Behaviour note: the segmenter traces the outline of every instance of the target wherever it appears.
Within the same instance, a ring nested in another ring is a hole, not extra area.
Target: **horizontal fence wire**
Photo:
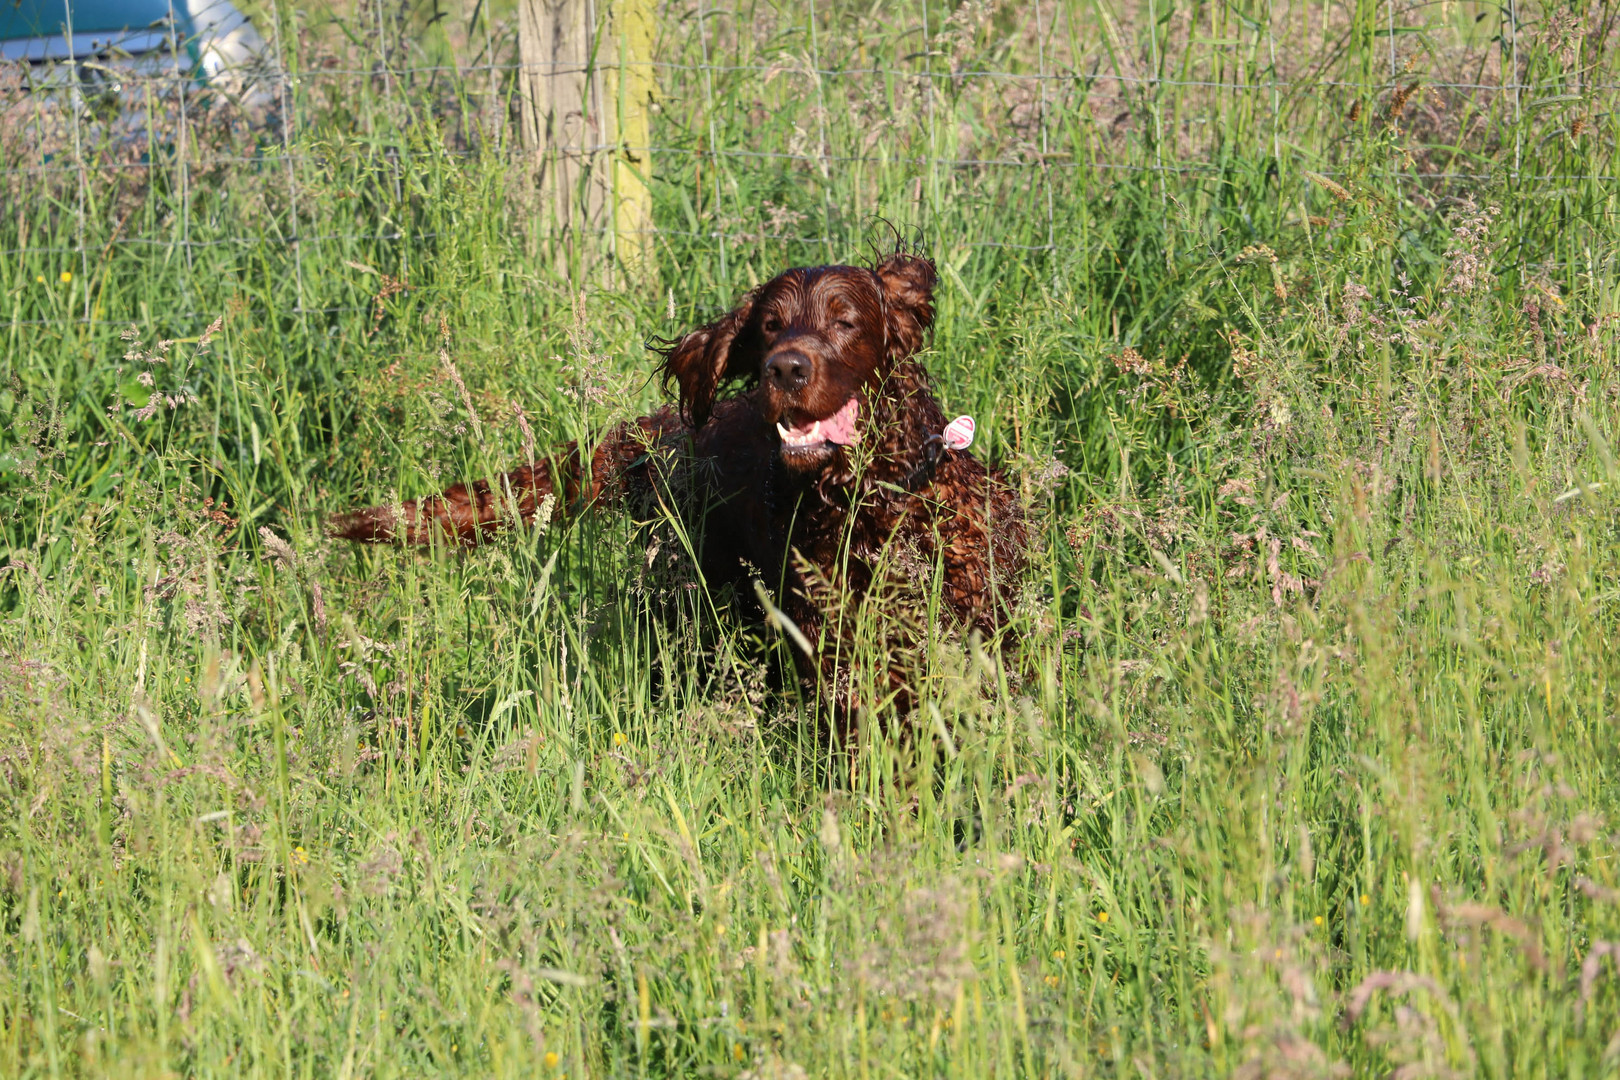
[[[129,319],[97,318],[93,317],[67,317],[56,319],[13,320],[0,324],[0,327],[39,327],[57,325],[84,326],[101,325],[127,325]],[[312,308],[285,308],[285,314],[305,316],[310,315],[368,313],[375,311],[371,305],[342,305]],[[206,327],[219,317],[219,312],[188,312],[176,315],[165,315],[166,319],[178,325],[183,324],[198,328]]]
[[[977,168],[1020,168],[1097,171],[1130,174],[1203,175],[1214,176],[1232,171],[1230,165],[1188,163],[1173,165],[1099,161],[1056,160],[1054,153],[1028,158],[942,158],[923,155],[819,154],[722,148],[713,151],[699,147],[617,145],[555,148],[552,152],[581,157],[616,151],[686,156],[701,159],[724,158],[782,161],[809,164],[858,164],[966,169]],[[1498,172],[1417,171],[1370,169],[1354,174],[1373,178],[1418,181],[1489,181],[1512,169],[1508,165]],[[306,164],[327,168],[337,159],[298,154],[255,157],[201,155],[188,159],[191,168],[205,168],[211,165],[252,163],[261,165]],[[12,171],[29,175],[78,173],[81,169],[111,172],[129,170],[174,169],[175,163],[125,163],[113,162],[26,168]],[[1571,171],[1567,173],[1516,173],[1520,182],[1547,183],[1620,180],[1616,174]],[[431,160],[441,157],[470,158],[478,156],[479,151],[435,152],[396,155],[399,159]],[[1332,179],[1352,176],[1348,171],[1324,167],[1299,170]]]
[[[585,156],[618,150],[661,155],[685,155],[695,158],[725,157],[830,164],[873,164],[927,168],[1027,167],[1066,170],[1094,170],[1110,173],[1214,177],[1231,170],[1215,164],[1158,165],[1138,163],[862,155],[808,154],[722,148],[712,152],[704,148],[660,146],[628,147],[601,144],[558,151]],[[412,233],[276,235],[263,232],[198,240],[182,238],[116,237],[83,248],[54,245],[0,248],[2,256],[79,254],[82,250],[101,252],[114,248],[131,247],[204,249],[229,246],[252,247],[270,244],[286,247],[327,243],[373,243],[432,240],[439,235],[435,230]],[[1496,173],[1447,171],[1371,170],[1356,175],[1383,180],[1398,180],[1421,184],[1494,181],[1510,171],[1506,165]],[[618,230],[625,234],[646,233],[684,237],[760,239],[806,244],[828,244],[843,242],[827,237],[799,237],[778,233],[719,229],[699,231],[658,228]],[[313,155],[294,154],[246,158],[200,156],[192,161],[192,168],[206,168],[209,164],[245,162],[279,166],[287,162],[329,167],[334,159]],[[1519,183],[1620,182],[1620,174],[1571,172],[1560,174],[1518,174]],[[966,246],[1048,251],[1053,245],[1023,245],[979,240]],[[113,163],[85,168],[115,170],[125,168],[174,168],[174,164]],[[1347,171],[1326,168],[1301,170],[1331,180],[1351,178]],[[400,153],[399,158],[434,158],[442,152]],[[475,157],[476,151],[446,152],[455,157]],[[66,174],[79,171],[77,166],[63,165],[57,170]],[[610,229],[591,230],[605,235]]]
[[[929,68],[853,67],[816,67],[790,63],[764,64],[723,64],[653,60],[645,65],[659,71],[699,73],[784,75],[797,74],[836,78],[871,76],[949,80],[988,79],[1060,83],[1077,81],[1126,83],[1131,85],[1261,91],[1280,89],[1381,89],[1404,83],[1417,83],[1427,89],[1510,91],[1552,86],[1513,80],[1502,82],[1469,82],[1425,79],[1414,73],[1402,73],[1363,82],[1339,79],[1214,81],[1077,69],[1061,72],[1014,71],[980,68],[940,71]],[[410,65],[369,68],[304,68],[273,76],[265,81],[284,79],[292,85],[337,77],[375,79],[420,75],[448,75],[462,77],[479,74],[542,72],[554,75],[593,73],[598,69],[575,62],[509,62],[461,66],[441,65]],[[173,84],[192,81],[184,75],[118,72],[120,83]],[[1572,81],[1580,93],[1620,90],[1620,83],[1582,83],[1580,69],[1562,77],[1566,88]],[[490,93],[487,88],[470,85],[456,89],[471,95]],[[1257,61],[1225,56],[1235,66],[1263,66]],[[42,91],[61,88],[42,85]]]

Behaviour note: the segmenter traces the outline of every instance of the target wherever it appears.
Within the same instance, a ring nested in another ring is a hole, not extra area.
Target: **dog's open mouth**
[[[832,452],[833,447],[850,445],[857,441],[859,434],[857,425],[858,401],[853,395],[839,410],[830,416],[790,426],[780,420],[777,424],[783,457],[800,458],[822,457]]]

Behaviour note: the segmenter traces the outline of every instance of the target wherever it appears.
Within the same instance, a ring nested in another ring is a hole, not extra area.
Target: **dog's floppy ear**
[[[915,352],[922,347],[924,337],[934,318],[933,291],[938,277],[933,261],[923,256],[896,253],[878,262],[872,270],[882,284],[886,316],[886,331],[891,358],[898,359]]]
[[[667,386],[671,381],[677,387],[680,412],[694,427],[701,427],[710,414],[720,385],[729,378],[757,373],[757,359],[746,355],[748,349],[739,346],[738,337],[748,321],[756,294],[750,291],[734,310],[717,320],[654,348],[662,356],[659,371]]]

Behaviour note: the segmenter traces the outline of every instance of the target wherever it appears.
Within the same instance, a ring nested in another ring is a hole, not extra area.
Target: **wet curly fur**
[[[801,673],[847,715],[838,667],[848,664],[861,605],[884,609],[891,635],[888,683],[902,709],[913,699],[905,677],[918,636],[947,628],[991,636],[1003,629],[1024,564],[1026,528],[1013,490],[968,451],[947,449],[939,437],[947,422],[916,355],[933,321],[934,264],[903,252],[866,267],[836,266],[791,269],[747,293],[730,313],[661,347],[660,372],[676,392],[676,403],[615,427],[592,453],[587,471],[577,445],[564,446],[556,461],[517,468],[492,484],[457,485],[423,500],[359,510],[332,518],[330,535],[357,541],[474,542],[513,520],[528,522],[548,504],[567,514],[604,500],[671,509],[696,540],[705,580],[715,589],[730,584],[749,596],[748,578],[759,573],[777,605],[812,646],[813,655],[797,655]],[[937,580],[940,610],[931,616],[927,601]]]

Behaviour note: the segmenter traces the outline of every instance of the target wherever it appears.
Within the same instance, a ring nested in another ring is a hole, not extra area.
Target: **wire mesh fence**
[[[664,266],[697,256],[723,281],[747,258],[843,257],[858,248],[874,217],[914,228],[932,248],[1055,258],[1092,246],[1098,212],[1118,185],[1155,186],[1166,212],[1243,187],[1258,211],[1331,227],[1334,211],[1371,187],[1429,206],[1479,190],[1560,200],[1562,222],[1606,221],[1614,164],[1614,15],[1603,5],[1578,18],[1555,6],[1389,2],[1334,6],[1045,0],[1032,6],[924,1],[885,14],[813,5],[792,16],[695,2],[660,10],[654,134],[648,145],[609,145],[590,115],[576,144],[551,149],[596,166],[609,154],[650,157],[654,182],[652,241]],[[13,65],[0,82],[0,180],[10,210],[0,228],[11,328],[130,321],[133,296],[173,295],[172,319],[211,320],[188,299],[220,295],[220,281],[241,283],[296,318],[370,313],[371,299],[310,270],[310,259],[403,280],[455,240],[441,210],[498,215],[503,233],[540,267],[572,272],[611,249],[613,229],[586,220],[560,220],[527,196],[537,153],[516,143],[517,75],[514,34],[480,7],[428,49],[408,9],[362,4],[345,17],[376,33],[334,39],[287,9],[265,8],[267,59],[248,82],[202,84],[183,66]],[[1594,258],[1577,235],[1525,237],[1522,261],[1569,265]]]

